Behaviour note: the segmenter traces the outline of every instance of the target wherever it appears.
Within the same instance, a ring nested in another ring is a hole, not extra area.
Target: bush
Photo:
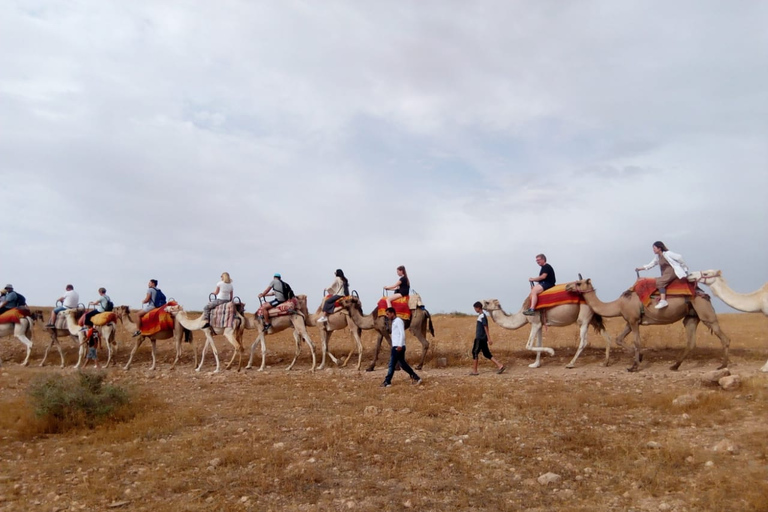
[[[41,424],[41,430],[46,433],[55,433],[83,426],[91,428],[110,419],[119,419],[121,411],[131,402],[129,394],[125,389],[109,384],[105,384],[106,374],[102,372],[88,373],[80,371],[77,375],[61,377],[52,375],[39,378],[32,382],[29,391],[30,400],[33,407],[35,416]]]

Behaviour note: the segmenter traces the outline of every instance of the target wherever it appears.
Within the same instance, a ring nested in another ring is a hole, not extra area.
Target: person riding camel
[[[666,299],[666,289],[669,284],[677,278],[681,279],[685,279],[689,273],[689,269],[683,260],[680,254],[670,251],[663,242],[657,241],[651,246],[654,253],[654,259],[649,263],[641,267],[637,267],[635,271],[648,270],[659,264],[662,276],[656,279],[656,286],[660,294],[660,299],[654,309],[662,309],[668,306]]]

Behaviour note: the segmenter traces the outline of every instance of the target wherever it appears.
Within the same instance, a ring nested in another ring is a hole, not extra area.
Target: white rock
[[[738,389],[741,385],[741,378],[737,375],[729,375],[731,376],[726,376],[718,380],[718,382],[722,389],[727,390],[733,390]]]
[[[218,467],[221,463],[221,459],[219,458],[215,458],[210,461],[209,462],[209,466],[216,467]]]
[[[663,446],[661,444],[655,441],[650,441],[646,443],[646,447],[652,449],[659,449]]]
[[[539,476],[537,480],[541,485],[546,485],[558,482],[563,478],[559,475],[551,472],[549,472]]]
[[[706,467],[710,467],[710,468],[715,466],[714,462],[710,460],[711,461],[707,461],[705,464]]]
[[[367,406],[364,410],[364,415],[366,416],[370,416],[377,415],[380,413],[380,409],[376,406],[370,405],[371,406]]]
[[[730,376],[730,371],[726,368],[727,369],[716,370],[704,373],[701,378],[701,383],[707,385],[716,385],[720,379],[726,376]]]
[[[285,443],[281,442],[278,442],[273,444],[273,449],[282,449],[285,447]]]
[[[679,396],[673,400],[672,404],[678,406],[685,406],[694,404],[699,401],[699,396],[695,394],[687,394]]]
[[[739,449],[737,445],[732,441],[728,439],[723,439],[712,447],[712,451],[717,452],[730,453],[728,454],[735,455],[739,453]]]

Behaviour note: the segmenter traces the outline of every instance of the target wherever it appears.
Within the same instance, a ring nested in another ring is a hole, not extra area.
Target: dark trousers
[[[490,351],[488,346],[488,342],[487,338],[475,338],[472,351],[472,359],[478,359],[478,357],[481,352],[489,361],[493,357]]]
[[[337,295],[332,295],[324,302],[322,310],[328,315],[332,314],[335,306],[335,302],[343,296]]]
[[[92,318],[94,316],[100,313],[100,312],[94,309],[86,314],[84,321],[85,326],[93,327]]]
[[[418,380],[420,378],[409,365],[406,361],[405,356],[406,346],[401,347],[392,347],[388,371],[384,381],[385,382],[390,384],[397,365],[399,363],[402,369],[411,376],[411,378]],[[402,350],[397,350],[399,348]]]

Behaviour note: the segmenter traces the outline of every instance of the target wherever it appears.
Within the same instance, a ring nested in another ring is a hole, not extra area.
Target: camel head
[[[356,297],[352,296],[342,298],[339,303],[343,308],[348,309],[355,308],[362,311],[362,305],[360,300]]]
[[[41,310],[37,310],[33,311],[31,316],[33,320],[40,321],[44,319],[43,311]]]
[[[715,282],[716,279],[721,277],[721,271],[717,270],[706,270],[704,271],[695,271],[690,273],[687,278],[689,281],[702,283],[706,285],[710,285]]]
[[[483,310],[488,311],[502,310],[500,303],[498,299],[487,299],[481,301],[482,306]]]
[[[569,292],[580,293],[595,291],[590,278],[586,279],[582,279],[566,284],[565,290]]]
[[[165,311],[173,315],[181,311],[184,311],[182,307],[183,306],[176,304],[178,305],[170,306],[166,306]]]
[[[120,319],[124,318],[129,315],[130,311],[130,310],[129,306],[125,305],[120,305],[122,306],[117,306],[113,309],[116,314]]]

